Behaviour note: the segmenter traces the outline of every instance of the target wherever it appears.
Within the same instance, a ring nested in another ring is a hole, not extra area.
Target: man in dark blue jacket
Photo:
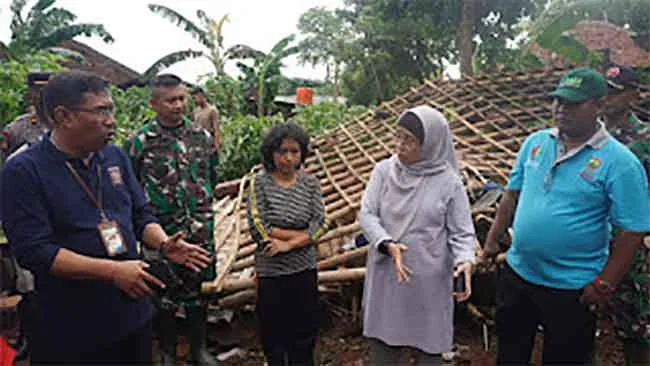
[[[33,332],[31,364],[50,362],[69,364],[101,363],[106,364],[151,364],[151,306],[149,298],[155,288],[162,288],[166,285],[148,272],[147,264],[139,259],[138,241],[151,248],[163,250],[167,258],[196,270],[205,267],[209,261],[204,250],[182,240],[181,235],[168,237],[152,215],[144,194],[137,182],[127,157],[123,151],[109,144],[114,132],[113,105],[106,81],[92,74],[68,71],[52,78],[42,93],[44,112],[52,123],[52,131],[39,142],[6,163],[2,173],[1,208],[4,228],[12,251],[20,264],[34,273],[36,281],[36,313],[33,322],[38,328]]]

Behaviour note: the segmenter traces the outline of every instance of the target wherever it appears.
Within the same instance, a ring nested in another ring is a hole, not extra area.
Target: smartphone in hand
[[[460,273],[457,277],[454,277],[453,282],[453,292],[456,293],[464,293],[466,289],[465,277],[464,273]]]

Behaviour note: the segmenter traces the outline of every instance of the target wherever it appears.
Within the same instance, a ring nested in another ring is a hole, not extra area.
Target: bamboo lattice
[[[505,184],[518,150],[524,139],[534,131],[548,127],[551,119],[551,104],[547,97],[557,84],[564,70],[553,69],[540,71],[490,74],[479,77],[445,81],[428,81],[402,95],[382,104],[377,108],[314,139],[311,156],[307,160],[304,170],[320,179],[327,215],[332,224],[330,230],[318,243],[319,283],[354,281],[363,278],[366,249],[348,245],[359,231],[356,219],[363,191],[375,164],[391,155],[394,147],[393,135],[396,118],[408,108],[426,104],[443,112],[448,119],[461,167],[461,172],[472,206],[472,213],[478,232],[485,232],[494,215],[497,196],[485,193],[484,187],[489,181]],[[215,227],[215,243],[217,250],[217,279],[203,285],[203,292],[218,293],[222,306],[233,306],[251,301],[254,296],[252,273],[255,245],[249,234],[246,216],[246,195],[250,174],[236,181],[223,184],[218,190],[222,192],[217,204]],[[641,85],[642,101],[633,108],[643,121],[650,118],[650,85]]]

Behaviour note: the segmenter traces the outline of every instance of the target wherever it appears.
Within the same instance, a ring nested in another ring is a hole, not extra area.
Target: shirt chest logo
[[[531,149],[530,159],[531,161],[538,160],[541,153],[541,147],[539,144]]]
[[[596,157],[592,157],[588,162],[579,175],[584,179],[590,182],[591,182],[595,179],[594,176],[602,165],[602,161]]]
[[[121,173],[119,166],[112,166],[107,168],[111,181],[111,182],[113,186],[122,185],[123,181]]]
[[[542,146],[538,145],[532,148],[526,165],[535,168],[539,167],[541,158],[540,159],[541,153],[541,147]]]

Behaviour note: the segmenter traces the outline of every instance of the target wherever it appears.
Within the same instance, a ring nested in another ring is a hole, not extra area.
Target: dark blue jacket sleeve
[[[48,273],[60,248],[54,242],[53,227],[46,206],[46,198],[34,168],[30,167],[28,163],[14,159],[6,164],[2,171],[0,201],[4,229],[12,252],[19,264],[38,275]]]
[[[131,193],[133,210],[132,217],[136,237],[141,243],[145,226],[151,223],[159,223],[153,212],[152,207],[146,198],[144,191],[136,177],[130,160],[125,152],[121,149],[116,147],[120,152],[120,153],[126,174],[125,181]]]

